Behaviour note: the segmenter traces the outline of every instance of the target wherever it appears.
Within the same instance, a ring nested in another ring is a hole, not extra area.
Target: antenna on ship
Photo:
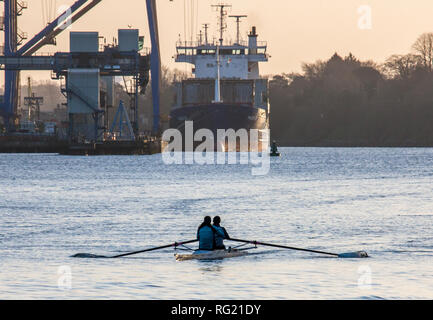
[[[201,29],[198,36],[199,41],[199,45],[202,45],[203,43],[203,32]]]
[[[227,8],[231,8],[232,7],[231,5],[223,4],[222,3],[217,5],[213,5],[211,6],[218,9],[216,10],[220,12],[220,18],[219,16],[220,23],[219,21],[220,27],[220,39],[219,39],[221,47],[223,44],[223,37],[224,31],[227,27],[226,22],[225,24],[225,19],[227,15],[227,11],[223,9]]]
[[[242,18],[246,18],[248,16],[246,15],[231,15],[228,17],[234,18],[236,19],[237,29],[237,42],[235,43],[240,44],[240,26],[241,20]]]
[[[208,33],[209,25],[210,24],[206,23],[204,24],[203,24],[205,32],[205,45],[209,44],[208,43]]]

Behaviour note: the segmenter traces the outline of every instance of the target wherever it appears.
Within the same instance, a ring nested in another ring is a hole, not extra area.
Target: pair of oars
[[[309,249],[299,248],[288,246],[268,243],[256,241],[237,239],[231,238],[226,240],[228,240],[256,245],[259,245],[284,249],[287,249],[301,251],[314,253],[328,255],[341,258],[365,258],[369,255],[364,251],[360,251],[344,253],[339,254]],[[113,256],[100,256],[96,255],[79,253],[71,257],[92,258],[118,258],[137,254],[147,252],[164,249],[174,247],[196,242],[199,240],[195,239],[181,242],[177,242],[170,244],[142,250],[117,255]]]
[[[298,251],[302,251],[332,256],[340,258],[364,258],[368,257],[368,255],[365,251],[361,251],[342,253],[340,254],[327,252],[316,250],[300,248],[282,245],[268,243],[256,241],[237,239],[231,238],[227,240],[245,243],[256,245],[259,245],[271,247],[294,250]]]
[[[193,239],[195,240],[191,240],[180,242],[175,242],[171,244],[155,247],[138,251],[131,252],[117,255],[113,256],[108,256],[96,255],[84,253],[79,253],[72,256],[72,257],[85,258],[118,258],[137,254],[147,252],[159,250],[168,248],[173,247],[175,247],[191,243],[197,242],[199,240],[197,239]]]

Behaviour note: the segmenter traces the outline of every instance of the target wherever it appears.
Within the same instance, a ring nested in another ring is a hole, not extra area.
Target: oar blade
[[[89,253],[78,253],[76,254],[71,256],[71,257],[78,258],[108,258],[107,256],[91,254]]]
[[[341,258],[365,258],[369,257],[367,253],[368,252],[362,251],[358,251],[354,252],[350,252],[338,254],[338,257]]]

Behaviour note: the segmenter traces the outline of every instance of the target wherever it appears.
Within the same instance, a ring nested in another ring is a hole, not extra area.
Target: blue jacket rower
[[[220,232],[215,235],[215,249],[225,249],[225,246],[223,240],[226,239],[230,239],[230,238],[225,228],[221,226],[220,225],[221,219],[219,216],[215,216],[213,220],[213,227]],[[220,234],[222,233],[223,235]]]
[[[199,226],[197,233],[197,238],[199,241],[199,250],[214,250],[216,247],[216,234],[220,237],[224,237],[224,232],[215,228],[211,223],[212,222],[211,217],[207,216],[204,219],[203,223]]]

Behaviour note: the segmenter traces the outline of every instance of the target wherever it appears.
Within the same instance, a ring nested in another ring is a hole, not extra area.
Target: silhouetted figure
[[[221,236],[219,237],[224,237],[224,233],[221,231],[216,229],[211,223],[212,222],[211,217],[207,216],[206,215],[203,222],[199,227],[197,231],[197,238],[199,241],[199,250],[214,250],[216,246],[216,235]]]
[[[213,225],[215,229],[223,233],[223,236],[221,236],[221,233],[217,233],[215,236],[215,249],[225,249],[224,243],[223,240],[226,239],[230,239],[230,238],[225,228],[221,226],[220,225],[221,219],[219,216],[215,216],[213,219]]]

